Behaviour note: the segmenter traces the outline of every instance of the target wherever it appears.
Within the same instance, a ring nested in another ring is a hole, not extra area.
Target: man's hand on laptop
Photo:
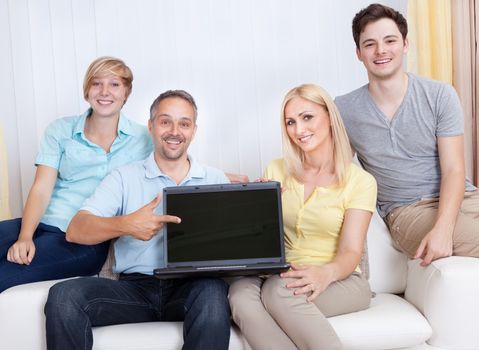
[[[159,215],[155,214],[155,208],[161,203],[161,197],[159,193],[153,200],[141,208],[127,216],[130,227],[129,231],[132,236],[140,240],[147,241],[154,237],[163,227],[165,223],[179,223],[182,221],[179,217],[168,215]]]
[[[245,183],[250,182],[249,177],[246,175],[229,173],[225,173],[226,177],[227,176],[231,183]]]

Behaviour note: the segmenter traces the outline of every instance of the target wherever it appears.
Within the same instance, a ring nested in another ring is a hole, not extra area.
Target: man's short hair
[[[408,31],[407,21],[401,13],[397,11],[392,8],[378,3],[374,3],[363,9],[357,13],[353,19],[352,24],[352,31],[354,40],[357,48],[360,48],[359,38],[361,34],[369,23],[374,22],[383,18],[389,18],[395,22],[404,40],[406,39]]]
[[[194,121],[196,124],[197,114],[197,108],[196,103],[193,97],[187,92],[183,90],[169,90],[164,92],[157,97],[152,104],[150,108],[150,120],[153,120],[155,117],[155,113],[158,106],[164,99],[169,98],[179,98],[184,100],[190,104],[194,111]]]

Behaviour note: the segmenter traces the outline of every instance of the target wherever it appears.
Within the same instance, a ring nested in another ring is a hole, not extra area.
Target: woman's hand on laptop
[[[159,215],[155,214],[155,208],[161,203],[161,197],[159,193],[153,200],[141,208],[125,217],[128,225],[130,234],[137,239],[147,241],[154,237],[163,227],[165,223],[180,223],[181,219],[179,217],[168,215]]]
[[[273,180],[263,177],[261,177],[257,179],[253,182],[269,182]]]
[[[271,179],[270,179],[263,177],[257,179],[253,182],[265,182],[276,181]],[[285,192],[287,188],[286,188],[282,186],[281,187],[281,193],[284,193]]]

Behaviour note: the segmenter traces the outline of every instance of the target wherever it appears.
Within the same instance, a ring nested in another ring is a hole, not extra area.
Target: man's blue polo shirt
[[[81,210],[86,210],[97,216],[108,217],[126,215],[135,211],[152,201],[157,194],[161,194],[164,187],[177,185],[174,180],[161,172],[155,161],[153,153],[143,161],[132,163],[114,170],[109,174],[97,188],[95,192],[85,203]],[[139,273],[151,275],[155,268],[164,267],[163,230],[148,241],[138,240],[131,236],[123,236],[117,239],[114,244],[116,265],[113,270],[118,273]],[[179,185],[196,185],[222,183],[228,183],[229,181],[225,174],[220,170],[202,165],[194,161],[189,156],[190,164],[190,170],[186,177]],[[159,215],[163,215],[163,205],[161,201],[154,212]]]
[[[85,199],[89,197],[108,173],[119,166],[135,161],[145,159],[152,150],[152,143],[151,138],[146,127],[128,119],[122,113],[119,120],[117,136],[112,145],[109,153],[97,145],[91,142],[85,137],[84,128],[86,119],[91,112],[90,108],[80,116],[67,117],[55,120],[46,129],[43,136],[35,163],[37,165],[46,165],[59,171],[50,202],[40,222],[60,228],[64,232],[71,219],[82,205]]]

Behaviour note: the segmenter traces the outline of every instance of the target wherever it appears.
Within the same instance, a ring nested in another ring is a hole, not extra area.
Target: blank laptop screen
[[[167,213],[182,218],[181,224],[167,224],[167,231],[168,243],[167,248],[168,263],[177,263],[194,261],[219,260],[276,258],[281,256],[281,241],[280,226],[282,222],[280,216],[281,209],[278,205],[278,193],[276,189],[266,189],[200,193],[176,193],[168,194],[167,201]]]

